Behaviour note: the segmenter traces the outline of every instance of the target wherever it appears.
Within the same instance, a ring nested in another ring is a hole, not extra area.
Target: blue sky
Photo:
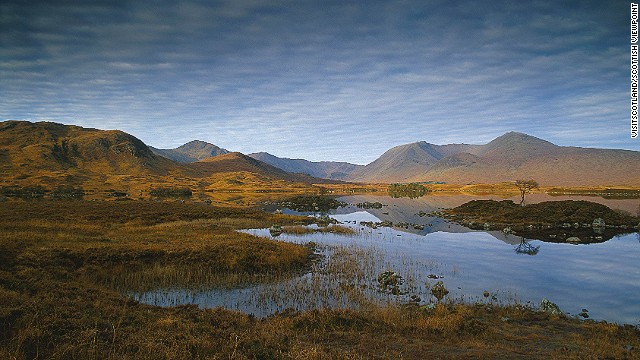
[[[232,0],[228,1],[1,1],[0,6],[0,120],[52,121],[83,126],[127,131],[154,147],[172,148],[197,138],[231,150],[246,153],[265,151],[281,157],[347,161],[365,165],[393,146],[422,140],[437,144],[458,143],[485,143],[508,131],[524,132],[562,145],[640,150],[640,140],[629,138],[629,1],[620,1],[307,1]]]

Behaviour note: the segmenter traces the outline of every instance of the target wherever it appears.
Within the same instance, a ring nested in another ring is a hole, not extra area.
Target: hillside
[[[33,123],[24,121],[7,121],[0,123],[0,168],[3,174],[2,180],[6,182],[11,180],[18,181],[28,179],[40,183],[77,183],[90,178],[104,178],[108,175],[163,176],[175,171],[187,170],[169,160],[156,155],[141,141],[133,136],[117,130],[106,131],[46,122]]]
[[[232,152],[225,154],[207,158],[203,160],[190,164],[190,167],[202,173],[214,174],[217,173],[240,172],[247,172],[273,179],[311,184],[314,183],[334,183],[338,182],[325,179],[321,179],[302,174],[298,174],[290,173],[238,152]]]
[[[229,151],[212,144],[198,140],[194,140],[174,149],[158,149],[153,147],[149,147],[154,153],[177,162],[184,163],[189,163],[199,161],[211,157],[229,153]]]
[[[266,163],[282,170],[292,173],[297,173],[306,174],[314,177],[337,180],[344,180],[352,173],[358,169],[364,167],[361,165],[357,165],[345,162],[332,162],[328,161],[314,162],[302,159],[298,159],[280,158],[265,152],[248,154],[248,156]]]
[[[436,145],[422,141],[414,143],[397,146],[387,151],[377,159],[371,163],[353,172],[347,179],[352,181],[371,182],[401,182],[423,172],[439,163],[443,159],[449,156],[461,153],[476,153],[482,148],[477,145],[460,144]]]
[[[337,183],[330,180],[319,179],[300,174],[291,174],[239,153],[231,153],[206,158],[200,162],[180,163],[156,154],[148,146],[133,136],[118,130],[100,130],[47,122],[6,121],[0,123],[0,187],[28,189],[32,187],[43,187],[48,191],[63,187],[75,186],[84,189],[86,194],[103,194],[116,193],[142,197],[149,196],[151,189],[179,187],[203,191],[262,191],[266,189],[276,191],[297,191],[314,183]],[[183,152],[196,156],[216,150],[209,144],[202,142],[192,142],[182,147]]]
[[[599,149],[558,146],[542,139],[516,132],[509,132],[484,145],[449,145],[439,146],[422,142],[398,146],[389,150],[376,160],[353,174],[347,180],[369,182],[411,182],[438,181],[461,184],[478,183],[496,183],[514,180],[520,178],[534,178],[542,185],[574,186],[605,185],[640,185],[640,152],[625,150]]]

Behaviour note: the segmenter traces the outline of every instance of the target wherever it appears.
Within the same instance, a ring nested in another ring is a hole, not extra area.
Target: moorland
[[[265,200],[282,201],[293,196],[316,194],[386,193],[389,187],[383,180],[372,183],[343,182],[345,169],[361,172],[363,168],[323,164],[341,179],[323,179],[303,174],[294,174],[239,153],[225,152],[194,162],[178,162],[157,154],[135,137],[119,131],[105,131],[48,123],[4,122],[0,124],[0,336],[0,358],[13,359],[250,359],[531,358],[639,358],[640,330],[637,326],[582,320],[556,312],[544,311],[527,303],[495,304],[489,299],[469,304],[445,299],[430,307],[408,302],[382,305],[363,302],[358,309],[324,308],[307,311],[284,311],[262,318],[223,308],[201,308],[195,305],[160,307],[137,302],[127,295],[127,290],[188,283],[209,287],[235,286],[297,276],[308,271],[317,257],[314,244],[302,245],[248,235],[236,230],[267,227],[278,224],[291,231],[316,220],[306,217],[263,212],[259,207]],[[626,172],[612,182],[576,184],[572,182],[548,183],[538,191],[554,188],[559,193],[574,191],[615,193],[638,191],[632,166],[622,167]],[[440,194],[451,192],[518,194],[517,189],[502,180],[472,183],[428,183],[429,193]],[[457,147],[477,153],[472,156],[497,158],[500,146],[516,147],[521,134],[512,134],[488,147]],[[432,154],[441,167],[447,164],[465,167],[478,160],[458,152],[449,155],[440,147]],[[544,145],[538,153],[551,152],[559,157],[562,150],[524,137],[525,150]],[[619,155],[604,150],[594,164]],[[510,166],[524,159],[511,157],[500,164]],[[633,160],[638,154],[624,151],[621,156]],[[571,156],[586,156],[584,152],[572,148]],[[359,261],[349,260],[355,272]]]
[[[294,225],[309,222],[308,218],[269,214],[255,210],[222,208],[204,204],[176,202],[38,200],[5,202],[0,209],[0,292],[0,356],[9,359],[58,358],[168,359],[201,358],[347,359],[368,358],[632,358],[640,345],[640,333],[636,327],[580,320],[538,311],[525,305],[496,306],[489,303],[463,304],[444,301],[431,310],[410,305],[364,306],[358,310],[324,309],[305,312],[283,312],[263,319],[223,308],[204,309],[189,305],[164,308],[142,304],[130,299],[118,289],[118,281],[128,274],[145,273],[140,277],[132,277],[144,283],[184,281],[216,284],[226,277],[256,279],[275,274],[284,274],[304,269],[313,251],[308,247],[254,237],[233,231],[238,228],[268,226],[275,222]]]

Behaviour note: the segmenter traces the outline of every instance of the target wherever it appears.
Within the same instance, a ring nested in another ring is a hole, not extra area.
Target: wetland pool
[[[437,204],[425,205],[425,199],[393,199],[388,197],[354,196],[339,199],[350,204],[366,201],[379,201],[385,205],[380,209],[363,209],[351,205],[331,211],[330,216],[353,230],[353,234],[312,233],[301,235],[282,233],[276,240],[304,244],[314,242],[323,258],[306,274],[266,283],[211,289],[180,287],[166,288],[143,292],[129,292],[130,296],[141,302],[163,306],[171,306],[188,303],[204,307],[223,307],[243,311],[260,317],[288,309],[303,310],[325,307],[360,308],[375,304],[418,302],[421,306],[438,302],[430,290],[440,280],[449,292],[443,300],[500,304],[527,304],[535,307],[546,297],[571,316],[588,314],[590,319],[636,325],[640,324],[640,237],[639,233],[622,234],[602,243],[583,244],[551,243],[498,232],[474,231],[440,218],[417,215],[420,210],[427,212],[443,208],[439,203],[463,201],[459,199],[437,199]],[[383,220],[423,225],[425,229],[364,226],[361,222],[379,222]],[[382,286],[379,277],[385,271],[391,271],[401,277],[395,292]],[[271,237],[268,229],[251,229],[242,231],[258,236]],[[631,208],[633,203],[621,205]]]

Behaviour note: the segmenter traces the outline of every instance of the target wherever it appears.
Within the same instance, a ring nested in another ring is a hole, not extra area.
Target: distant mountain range
[[[53,178],[80,181],[84,178],[97,178],[110,175],[206,177],[216,173],[242,171],[280,180],[309,183],[331,182],[336,180],[376,183],[411,182],[426,182],[430,181],[462,184],[477,183],[495,183],[533,178],[543,186],[640,185],[640,152],[634,151],[557,146],[547,141],[521,133],[509,132],[484,145],[455,144],[441,145],[419,142],[397,146],[387,151],[374,161],[365,166],[341,162],[313,162],[301,159],[280,158],[264,152],[247,155],[234,153],[202,141],[192,141],[175,149],[158,149],[149,147],[137,138],[117,130],[104,131],[46,122],[6,121],[0,123],[0,168],[3,174],[2,180],[9,178],[16,180],[36,176],[45,183]]]
[[[455,144],[443,145],[436,145],[425,142],[419,142],[397,146],[387,151],[374,161],[365,166],[343,167],[344,174],[339,178],[353,182],[382,183],[409,182],[441,182],[461,184],[510,182],[519,179],[534,179],[544,186],[640,185],[640,152],[636,151],[558,146],[549,142],[523,133],[509,132],[484,145]],[[293,169],[294,162],[288,159],[277,158],[272,160],[264,157],[264,161],[281,168]],[[307,172],[326,177],[321,171],[306,170]],[[318,163],[306,163],[312,167]]]
[[[266,163],[291,173],[300,173],[309,175],[315,177],[337,180],[347,180],[351,174],[359,169],[365,167],[362,165],[357,165],[345,162],[331,162],[327,161],[317,162],[313,162],[302,159],[298,159],[280,158],[265,152],[248,154],[248,156]]]
[[[199,161],[211,157],[229,153],[229,151],[212,144],[198,140],[194,140],[174,149],[159,149],[149,146],[150,149],[156,154],[177,162],[188,163]]]
[[[243,172],[248,172],[265,176],[274,179],[311,184],[314,183],[333,183],[337,182],[329,179],[322,179],[310,176],[306,174],[292,173],[286,171],[238,152],[233,152],[207,158],[190,164],[191,167],[205,173]]]
[[[298,159],[280,158],[265,152],[259,152],[246,155],[249,157],[290,173],[303,174],[313,177],[335,180],[346,180],[347,177],[356,170],[365,166],[352,164],[345,162],[331,162],[327,161],[319,162],[313,162],[302,159]],[[149,147],[156,154],[181,163],[192,163],[220,155],[228,154],[229,151],[212,144],[203,141],[195,140],[174,149],[160,149]]]
[[[133,136],[117,130],[99,130],[46,122],[6,121],[0,123],[0,183],[31,185],[35,184],[52,186],[61,185],[80,185],[89,182],[103,186],[118,185],[135,181],[178,184],[181,178],[188,183],[192,183],[198,179],[211,179],[222,173],[250,173],[263,179],[265,184],[274,180],[302,183],[332,183],[336,181],[316,178],[300,174],[292,174],[239,153],[230,153],[211,144],[195,141],[170,151],[155,149],[155,152],[141,141]],[[179,158],[185,162],[174,161],[157,153]],[[188,161],[197,158],[204,158],[198,161]],[[204,157],[211,153],[220,155]]]
[[[457,144],[435,145],[423,141],[397,146],[387,151],[374,161],[365,166],[346,163],[324,162],[313,162],[280,158],[267,154],[260,153],[250,155],[281,169],[292,172],[302,172],[318,177],[331,178],[355,182],[382,183],[407,182],[443,182],[460,184],[509,182],[518,179],[536,179],[541,185],[554,186],[640,185],[640,151],[571,147],[558,146],[550,142],[523,133],[509,132],[484,145]]]

